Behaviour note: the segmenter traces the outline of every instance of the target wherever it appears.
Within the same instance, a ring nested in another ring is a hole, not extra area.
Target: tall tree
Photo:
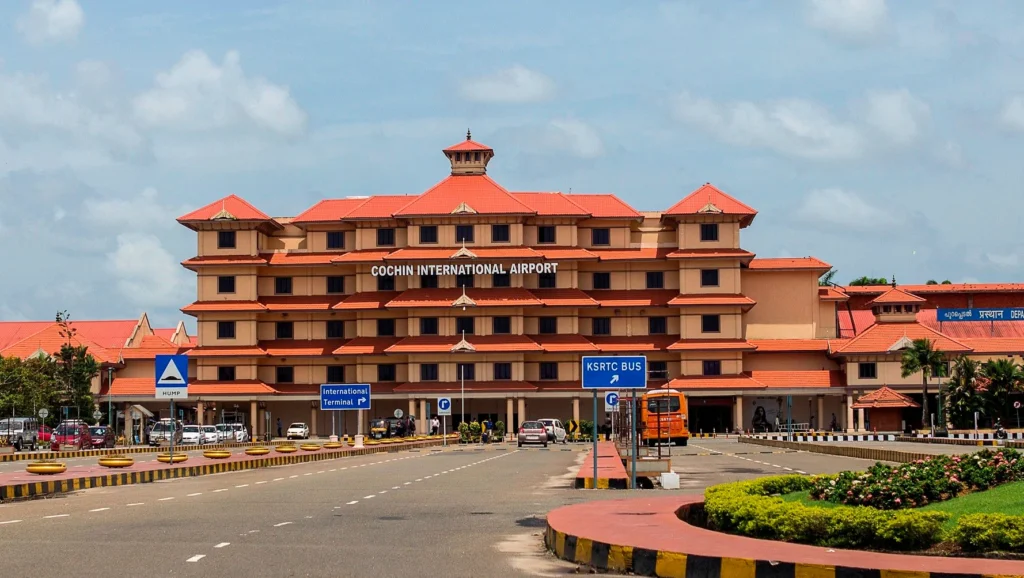
[[[985,412],[985,399],[978,390],[979,380],[984,379],[979,362],[971,359],[965,355],[961,355],[953,362],[950,373],[950,378],[947,385],[945,402],[948,419],[958,429],[969,429],[973,424],[973,417],[975,412]]]
[[[867,276],[863,276],[853,280],[848,284],[851,286],[864,286],[883,285],[887,285],[890,283],[888,279],[884,278],[872,278]]]
[[[831,269],[823,275],[819,280],[819,286],[827,286],[832,284],[836,275],[839,271],[836,269]]]
[[[932,341],[922,338],[913,341],[912,347],[904,350],[902,354],[901,364],[902,376],[905,378],[919,372],[922,376],[923,395],[922,412],[922,427],[928,427],[930,423],[929,416],[929,394],[928,379],[932,376],[942,377],[945,372],[945,356],[939,351],[934,349]]]
[[[982,367],[982,371],[987,380],[984,396],[989,415],[998,418],[1005,418],[1008,407],[1009,394],[1015,391],[1019,391],[1024,380],[1024,372],[1019,365],[1008,359],[1002,358],[995,360],[988,360]]]
[[[73,339],[77,331],[71,324],[70,317],[66,311],[57,312],[56,321],[60,326],[60,335],[65,341],[55,359],[56,364],[55,381],[60,394],[60,404],[78,409],[76,418],[90,421],[94,409],[91,388],[91,381],[99,372],[99,365],[87,350],[87,346],[75,345]]]

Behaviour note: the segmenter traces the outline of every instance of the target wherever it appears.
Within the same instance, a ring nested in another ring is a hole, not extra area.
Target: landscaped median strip
[[[16,461],[37,460],[69,459],[87,457],[97,457],[107,455],[115,455],[138,453],[148,453],[165,452],[169,449],[167,445],[161,446],[137,446],[99,449],[49,452],[25,452],[6,454],[0,454],[0,463]],[[176,446],[176,450],[187,452],[200,450],[245,448],[253,446],[266,445],[261,442],[247,442],[242,443],[195,445]]]
[[[744,443],[772,447],[777,447],[823,454],[876,461],[907,463],[932,458],[934,454],[845,445],[830,445],[801,442],[791,442],[779,440],[771,440],[748,437],[742,437],[739,441]]]

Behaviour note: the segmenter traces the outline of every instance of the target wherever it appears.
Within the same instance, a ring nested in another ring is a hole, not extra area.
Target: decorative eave
[[[458,250],[450,256],[450,259],[477,259],[477,255],[470,250],[465,246],[465,242],[463,242],[463,246]]]
[[[471,207],[464,200],[450,213],[454,215],[477,214],[477,211]]]
[[[453,346],[451,347],[450,351],[454,353],[471,353],[476,351],[476,348],[463,337],[461,340]]]
[[[888,349],[889,352],[893,352],[900,351],[907,349],[913,348],[913,341],[905,335],[892,344]]]
[[[452,307],[461,307],[464,309],[467,307],[476,307],[477,305],[476,301],[475,301],[466,294],[465,287],[463,287],[463,291],[462,295],[452,302]]]

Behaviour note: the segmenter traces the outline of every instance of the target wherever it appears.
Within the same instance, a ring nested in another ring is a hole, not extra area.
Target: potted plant
[[[504,441],[504,437],[506,432],[506,424],[502,421],[499,420],[494,423],[493,437],[493,441],[499,442]]]
[[[9,454],[14,453],[14,449],[13,445],[11,445],[9,437],[5,435],[0,435],[0,454]]]
[[[458,430],[460,438],[460,443],[470,443],[471,439],[470,430],[470,426],[467,422],[463,422],[458,425]]]
[[[481,439],[481,434],[482,430],[481,425],[478,421],[474,420],[474,421],[470,423],[469,427],[471,438],[472,443],[480,443]]]

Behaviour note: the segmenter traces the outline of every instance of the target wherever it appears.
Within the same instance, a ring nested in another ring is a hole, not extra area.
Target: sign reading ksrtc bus
[[[971,308],[965,309],[937,308],[937,320],[941,322],[982,321],[1024,321],[1024,308]]]
[[[583,356],[582,361],[582,388],[587,389],[642,389],[647,387],[647,361],[645,356]]]

